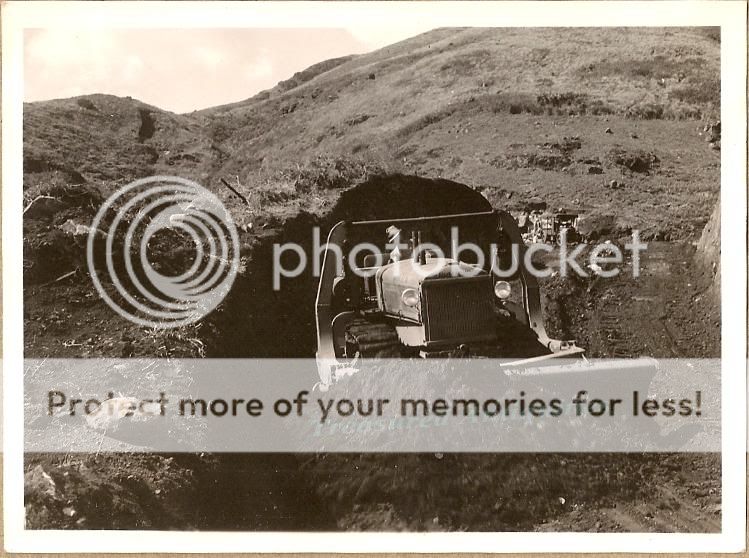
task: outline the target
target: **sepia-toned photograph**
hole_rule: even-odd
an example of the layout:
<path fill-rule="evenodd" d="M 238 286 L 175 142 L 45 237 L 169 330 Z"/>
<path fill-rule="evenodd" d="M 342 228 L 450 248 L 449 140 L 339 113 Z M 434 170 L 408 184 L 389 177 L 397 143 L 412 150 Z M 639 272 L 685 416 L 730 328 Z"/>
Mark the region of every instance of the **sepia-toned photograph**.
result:
<path fill-rule="evenodd" d="M 539 537 L 551 533 L 584 535 L 606 533 L 655 536 L 652 551 L 668 549 L 660 534 L 706 536 L 673 548 L 729 549 L 745 542 L 746 346 L 746 61 L 727 79 L 726 69 L 746 48 L 743 3 L 718 2 L 715 18 L 699 18 L 700 3 L 686 2 L 683 16 L 660 22 L 663 10 L 636 26 L 636 9 L 596 20 L 602 3 L 590 3 L 592 21 L 567 12 L 558 23 L 503 23 L 514 3 L 480 3 L 472 16 L 449 18 L 461 6 L 397 3 L 376 10 L 343 2 L 308 6 L 164 5 L 164 14 L 195 10 L 190 24 L 164 16 L 139 26 L 143 11 L 130 4 L 68 3 L 69 15 L 11 1 L 3 23 L 3 95 L 3 200 L 5 411 L 18 419 L 18 431 L 5 432 L 6 529 L 17 529 L 24 544 L 68 531 L 82 550 L 89 533 L 118 531 L 135 551 L 155 532 L 240 533 L 372 534 L 349 552 L 421 548 L 387 541 L 390 533 L 449 534 L 464 542 L 470 532 Z M 462 548 L 498 552 L 502 543 L 477 538 Z M 634 540 L 609 551 L 646 549 L 644 538 Z M 322 551 L 333 538 L 288 549 Z M 268 550 L 246 539 L 230 549 Z M 564 10 L 546 3 L 530 11 Z M 433 551 L 460 551 L 434 542 Z M 176 534 L 170 550 L 185 550 Z"/>

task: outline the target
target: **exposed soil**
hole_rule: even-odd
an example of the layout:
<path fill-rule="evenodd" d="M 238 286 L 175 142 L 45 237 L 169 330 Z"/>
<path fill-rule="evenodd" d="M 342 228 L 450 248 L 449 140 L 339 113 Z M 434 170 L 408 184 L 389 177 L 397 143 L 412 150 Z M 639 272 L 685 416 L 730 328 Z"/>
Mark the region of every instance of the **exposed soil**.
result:
<path fill-rule="evenodd" d="M 29 525 L 42 527 L 103 528 L 111 524 L 121 528 L 187 528 L 259 530 L 315 529 L 462 530 L 716 531 L 720 523 L 720 461 L 717 455 L 680 454 L 666 455 L 376 455 L 362 456 L 333 454 L 316 456 L 269 455 L 161 456 L 154 462 L 143 456 L 66 457 L 62 466 L 57 458 L 29 455 L 27 486 L 37 486 L 42 470 L 56 482 L 54 497 L 29 489 Z M 650 245 L 642 264 L 643 275 L 635 281 L 629 272 L 614 280 L 568 280 L 555 276 L 545 282 L 545 309 L 550 332 L 564 338 L 576 338 L 594 356 L 714 357 L 720 353 L 719 313 L 695 306 L 704 286 L 694 276 L 692 245 L 660 242 Z M 134 342 L 123 320 L 120 338 L 103 338 L 100 323 L 111 320 L 101 302 L 92 297 L 50 302 L 56 295 L 39 291 L 38 305 L 52 311 L 44 323 L 70 308 L 51 329 L 39 329 L 40 314 L 30 316 L 26 331 L 35 335 L 28 347 L 36 352 L 51 348 L 55 354 L 172 355 L 194 354 L 205 339 L 208 354 L 235 349 L 231 356 L 259 353 L 263 345 L 246 345 L 262 331 L 261 326 L 228 327 L 238 321 L 230 312 L 210 322 L 210 328 L 231 330 L 216 339 L 231 339 L 226 345 L 211 344 L 209 335 L 194 339 L 155 337 L 152 343 Z M 241 310 L 254 303 L 252 317 L 264 309 L 257 307 L 259 299 L 286 321 L 304 320 L 303 311 L 312 312 L 312 300 L 303 288 L 287 306 L 265 296 L 232 303 Z M 297 330 L 285 328 L 290 344 L 268 344 L 280 331 L 270 330 L 262 343 L 276 348 L 273 356 L 310 356 L 313 346 L 311 315 Z M 77 325 L 73 343 L 58 347 L 70 323 Z"/>
<path fill-rule="evenodd" d="M 141 124 L 138 131 L 138 138 L 140 142 L 142 142 L 153 137 L 156 130 L 154 121 L 147 109 L 139 109 L 139 113 Z"/>
<path fill-rule="evenodd" d="M 712 301 L 706 303 L 705 298 L 716 287 L 712 281 L 707 282 L 694 263 L 695 248 L 689 243 L 671 243 L 654 241 L 649 243 L 641 261 L 641 276 L 632 279 L 631 267 L 626 267 L 616 278 L 594 278 L 590 279 L 552 277 L 545 284 L 546 313 L 553 334 L 563 338 L 576 338 L 592 357 L 627 357 L 639 355 L 661 358 L 718 358 L 720 354 L 720 310 Z"/>
<path fill-rule="evenodd" d="M 299 459 L 292 455 L 204 455 L 182 454 L 168 455 L 110 454 L 55 457 L 29 454 L 26 460 L 25 492 L 26 496 L 27 522 L 30 528 L 63 529 L 256 530 L 329 530 L 336 527 L 326 508 L 319 505 L 311 484 L 301 469 Z"/>
<path fill-rule="evenodd" d="M 653 153 L 639 150 L 633 151 L 629 151 L 616 147 L 609 151 L 608 158 L 612 163 L 632 172 L 639 173 L 649 173 L 655 169 L 659 163 L 658 157 Z"/>
<path fill-rule="evenodd" d="M 377 219 L 387 216 L 395 218 L 487 211 L 492 209 L 491 205 L 480 193 L 466 186 L 445 180 L 435 180 L 403 175 L 391 175 L 386 177 L 375 177 L 342 191 L 337 202 L 324 215 L 315 215 L 305 212 L 287 220 L 277 229 L 267 228 L 252 247 L 251 257 L 254 264 L 246 274 L 238 279 L 222 310 L 207 319 L 207 331 L 202 335 L 209 347 L 207 355 L 218 357 L 314 357 L 316 340 L 315 312 L 314 307 L 318 281 L 310 263 L 302 276 L 282 281 L 280 290 L 273 289 L 273 248 L 275 244 L 297 243 L 309 254 L 314 254 L 312 228 L 320 227 L 320 238 L 324 240 L 330 228 L 339 221 Z M 288 262 L 281 260 L 284 267 L 290 269 L 297 263 L 294 259 Z"/>

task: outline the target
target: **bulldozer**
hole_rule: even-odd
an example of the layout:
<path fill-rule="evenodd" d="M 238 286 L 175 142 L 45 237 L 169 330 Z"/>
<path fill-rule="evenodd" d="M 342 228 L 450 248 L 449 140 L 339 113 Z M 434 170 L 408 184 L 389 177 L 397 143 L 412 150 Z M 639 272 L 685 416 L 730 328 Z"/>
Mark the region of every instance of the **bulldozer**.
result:
<path fill-rule="evenodd" d="M 317 390 L 326 391 L 340 381 L 340 394 L 356 393 L 414 397 L 426 394 L 467 393 L 518 386 L 536 394 L 559 394 L 568 389 L 587 390 L 590 394 L 620 396 L 623 385 L 645 394 L 658 367 L 652 358 L 587 359 L 574 339 L 553 339 L 545 328 L 539 281 L 525 260 L 531 255 L 516 220 L 509 212 L 492 208 L 482 196 L 466 186 L 447 181 L 397 175 L 379 177 L 341 194 L 326 241 L 317 254 L 321 258 L 315 303 Z M 488 359 L 466 365 L 466 359 Z M 341 381 L 357 374 L 351 383 Z"/>
<path fill-rule="evenodd" d="M 359 359 L 384 358 L 483 357 L 506 359 L 519 363 L 536 363 L 560 357 L 578 358 L 585 352 L 573 340 L 550 339 L 544 326 L 538 280 L 522 264 L 512 271 L 512 259 L 524 261 L 526 247 L 517 223 L 509 212 L 493 210 L 467 213 L 365 221 L 343 220 L 332 227 L 323 250 L 316 304 L 317 360 L 321 386 L 327 387 L 342 377 L 356 372 Z M 456 230 L 462 240 L 468 239 L 475 250 L 461 250 L 455 239 Z M 401 247 L 386 251 L 397 240 Z M 371 247 L 368 254 L 361 246 Z"/>

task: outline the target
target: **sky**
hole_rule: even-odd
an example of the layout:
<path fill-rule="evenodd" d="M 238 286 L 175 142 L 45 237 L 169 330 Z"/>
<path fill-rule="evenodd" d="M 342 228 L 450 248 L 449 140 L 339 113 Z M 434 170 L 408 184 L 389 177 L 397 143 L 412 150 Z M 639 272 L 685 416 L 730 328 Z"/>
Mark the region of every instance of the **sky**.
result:
<path fill-rule="evenodd" d="M 413 25 L 409 27 L 327 29 L 27 29 L 24 38 L 24 101 L 35 101 L 97 93 L 130 96 L 163 109 L 181 113 L 246 99 L 317 62 L 339 56 L 368 52 L 429 30 Z"/>

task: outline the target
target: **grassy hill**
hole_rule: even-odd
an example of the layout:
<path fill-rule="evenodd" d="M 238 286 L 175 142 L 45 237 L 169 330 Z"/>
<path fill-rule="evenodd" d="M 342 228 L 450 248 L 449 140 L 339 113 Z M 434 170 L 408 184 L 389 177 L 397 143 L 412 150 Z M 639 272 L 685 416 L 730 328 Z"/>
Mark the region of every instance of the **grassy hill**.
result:
<path fill-rule="evenodd" d="M 302 207 L 325 208 L 337 195 L 335 190 L 374 173 L 393 171 L 453 179 L 481 189 L 495 205 L 518 210 L 529 196 L 540 195 L 552 206 L 568 206 L 603 214 L 614 202 L 620 228 L 640 227 L 652 237 L 674 238 L 696 235 L 704 224 L 718 188 L 718 159 L 699 135 L 704 121 L 716 119 L 719 112 L 719 33 L 714 29 L 438 29 L 370 53 L 321 62 L 246 100 L 179 116 L 133 100 L 101 95 L 26 104 L 24 113 L 26 187 L 58 181 L 86 181 L 107 187 L 154 173 L 176 174 L 195 179 L 231 198 L 218 183 L 220 176 L 238 182 L 259 213 L 286 215 Z"/>
<path fill-rule="evenodd" d="M 267 155 L 290 152 L 325 151 L 355 152 L 374 143 L 381 148 L 403 140 L 453 114 L 524 112 L 559 115 L 616 113 L 638 118 L 692 118 L 716 111 L 719 101 L 719 44 L 708 32 L 655 29 L 580 29 L 446 29 L 436 30 L 368 54 L 350 58 L 290 89 L 284 86 L 260 94 L 244 102 L 198 112 L 202 116 L 217 118 L 219 123 L 232 131 L 239 130 L 230 143 L 236 146 L 256 138 L 265 138 L 262 149 L 249 152 Z"/>
<path fill-rule="evenodd" d="M 24 104 L 24 160 L 25 182 L 27 186 L 54 178 L 55 171 L 65 173 L 78 173 L 80 181 L 125 181 L 162 172 L 172 167 L 181 173 L 201 174 L 201 163 L 210 157 L 211 148 L 201 126 L 192 118 L 171 113 L 133 99 L 106 95 L 89 95 L 80 97 Z"/>

